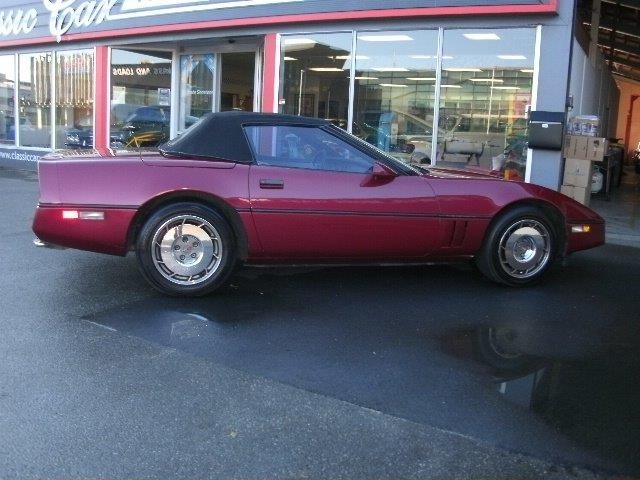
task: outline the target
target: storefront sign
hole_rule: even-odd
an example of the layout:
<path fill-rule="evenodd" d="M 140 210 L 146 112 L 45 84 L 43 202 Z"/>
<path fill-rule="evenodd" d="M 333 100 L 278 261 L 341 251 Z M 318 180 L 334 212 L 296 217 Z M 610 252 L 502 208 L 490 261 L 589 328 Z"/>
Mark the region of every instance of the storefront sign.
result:
<path fill-rule="evenodd" d="M 0 47 L 3 41 L 37 38 L 42 39 L 50 38 L 60 42 L 66 35 L 113 31 L 121 29 L 152 27 L 182 23 L 282 16 L 324 14 L 336 11 L 335 2 L 321 2 L 314 0 L 40 0 L 31 8 L 25 8 L 23 0 L 3 0 L 0 12 Z M 354 0 L 349 7 L 351 12 L 391 9 L 412 9 L 460 7 L 477 5 L 477 0 L 381 0 L 374 2 L 363 0 Z M 490 0 L 482 3 L 487 6 L 506 5 L 555 5 L 557 0 L 543 0 L 542 4 L 537 0 Z"/>

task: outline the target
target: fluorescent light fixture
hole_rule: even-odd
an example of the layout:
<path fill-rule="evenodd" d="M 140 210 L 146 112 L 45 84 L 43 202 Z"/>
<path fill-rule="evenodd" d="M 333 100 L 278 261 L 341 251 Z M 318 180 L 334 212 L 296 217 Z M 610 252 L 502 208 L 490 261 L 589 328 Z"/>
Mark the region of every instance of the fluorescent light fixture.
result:
<path fill-rule="evenodd" d="M 377 68 L 372 68 L 372 70 L 379 72 L 405 72 L 409 71 L 409 69 L 402 67 L 381 67 Z"/>
<path fill-rule="evenodd" d="M 451 72 L 480 72 L 483 70 L 476 68 L 445 68 L 444 70 Z"/>
<path fill-rule="evenodd" d="M 527 57 L 523 55 L 498 55 L 497 57 L 504 60 L 525 60 Z"/>
<path fill-rule="evenodd" d="M 358 37 L 359 40 L 371 42 L 390 42 L 411 41 L 414 39 L 407 35 L 402 34 L 398 34 L 394 35 L 390 34 L 388 35 L 362 35 Z"/>
<path fill-rule="evenodd" d="M 437 79 L 434 77 L 407 77 L 406 80 L 415 81 L 419 82 L 420 81 L 434 81 Z"/>
<path fill-rule="evenodd" d="M 496 40 L 500 40 L 500 38 L 497 34 L 493 33 L 467 33 L 462 35 L 469 40 L 480 41 L 491 40 L 495 41 Z"/>
<path fill-rule="evenodd" d="M 534 70 L 532 69 L 521 69 L 520 72 L 525 73 L 534 73 Z"/>
<path fill-rule="evenodd" d="M 490 88 L 494 89 L 499 90 L 519 90 L 519 87 L 515 86 L 493 86 Z"/>
<path fill-rule="evenodd" d="M 358 80 L 378 80 L 378 77 L 360 76 L 356 76 L 355 79 Z"/>
<path fill-rule="evenodd" d="M 408 86 L 409 85 L 400 84 L 396 84 L 382 83 L 378 85 L 385 87 L 398 88 L 407 88 Z"/>
<path fill-rule="evenodd" d="M 343 72 L 343 70 L 339 68 L 331 67 L 312 67 L 314 68 L 309 68 L 309 70 L 317 72 Z"/>
<path fill-rule="evenodd" d="M 505 81 L 501 79 L 483 78 L 471 78 L 470 81 L 475 82 L 497 83 L 502 83 Z"/>
<path fill-rule="evenodd" d="M 283 59 L 286 61 L 297 61 L 298 59 L 293 57 L 287 56 L 286 55 Z"/>
<path fill-rule="evenodd" d="M 314 40 L 309 38 L 303 38 L 299 37 L 297 38 L 285 38 L 284 41 L 284 45 L 312 45 L 318 43 Z"/>
<path fill-rule="evenodd" d="M 463 88 L 459 85 L 445 84 L 443 84 L 439 87 L 444 88 Z"/>

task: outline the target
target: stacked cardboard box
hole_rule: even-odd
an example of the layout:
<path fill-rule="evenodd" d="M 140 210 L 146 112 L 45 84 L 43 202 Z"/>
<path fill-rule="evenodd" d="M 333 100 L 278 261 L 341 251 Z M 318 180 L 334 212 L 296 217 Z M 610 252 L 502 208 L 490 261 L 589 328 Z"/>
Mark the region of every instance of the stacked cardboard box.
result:
<path fill-rule="evenodd" d="M 590 200 L 593 171 L 593 162 L 601 162 L 608 148 L 608 143 L 606 139 L 599 137 L 594 137 L 578 135 L 568 135 L 565 137 L 564 150 L 565 164 L 563 182 L 561 189 L 562 193 L 573 198 L 581 203 L 588 205 Z"/>

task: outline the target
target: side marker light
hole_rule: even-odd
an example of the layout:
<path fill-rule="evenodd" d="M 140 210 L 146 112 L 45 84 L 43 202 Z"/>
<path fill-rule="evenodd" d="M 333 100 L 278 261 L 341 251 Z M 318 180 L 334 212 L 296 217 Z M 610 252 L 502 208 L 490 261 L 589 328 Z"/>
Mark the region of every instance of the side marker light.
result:
<path fill-rule="evenodd" d="M 591 229 L 591 225 L 573 225 L 571 228 L 571 232 L 574 233 L 589 233 Z"/>

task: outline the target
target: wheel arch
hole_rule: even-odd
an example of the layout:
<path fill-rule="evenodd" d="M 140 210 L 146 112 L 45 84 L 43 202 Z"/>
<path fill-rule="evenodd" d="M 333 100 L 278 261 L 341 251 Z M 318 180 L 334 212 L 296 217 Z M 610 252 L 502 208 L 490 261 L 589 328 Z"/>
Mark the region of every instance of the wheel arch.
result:
<path fill-rule="evenodd" d="M 140 206 L 130 225 L 127 237 L 127 248 L 130 252 L 134 247 L 139 232 L 146 220 L 157 210 L 171 204 L 186 202 L 199 204 L 213 209 L 221 215 L 228 223 L 233 233 L 236 243 L 238 258 L 242 260 L 246 259 L 248 252 L 248 241 L 246 232 L 242 221 L 237 211 L 221 198 L 215 196 L 204 192 L 196 191 L 181 191 L 177 192 L 170 192 L 153 198 Z"/>
<path fill-rule="evenodd" d="M 486 229 L 484 242 L 491 231 L 495 223 L 499 221 L 501 217 L 507 214 L 516 208 L 525 207 L 531 207 L 539 209 L 548 216 L 552 223 L 557 242 L 557 255 L 564 255 L 566 243 L 566 231 L 565 226 L 566 222 L 565 217 L 559 209 L 554 205 L 544 200 L 533 198 L 527 198 L 509 204 L 503 207 L 500 211 L 496 213 Z"/>

